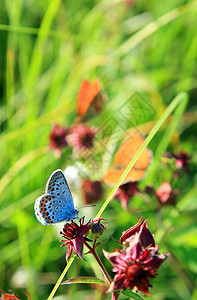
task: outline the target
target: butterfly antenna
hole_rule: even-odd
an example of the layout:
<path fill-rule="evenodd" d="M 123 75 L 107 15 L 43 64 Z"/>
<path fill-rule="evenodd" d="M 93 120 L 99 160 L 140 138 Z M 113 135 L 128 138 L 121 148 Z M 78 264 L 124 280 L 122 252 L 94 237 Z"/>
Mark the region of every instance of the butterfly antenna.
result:
<path fill-rule="evenodd" d="M 86 205 L 79 207 L 79 209 L 89 207 L 93 207 L 97 206 L 97 204 L 94 204 L 90 205 Z"/>

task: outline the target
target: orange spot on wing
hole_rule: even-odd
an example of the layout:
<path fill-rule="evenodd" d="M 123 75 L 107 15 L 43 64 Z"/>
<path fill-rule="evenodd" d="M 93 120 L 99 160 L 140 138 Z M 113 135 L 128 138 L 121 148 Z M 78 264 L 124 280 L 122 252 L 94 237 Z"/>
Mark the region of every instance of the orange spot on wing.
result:
<path fill-rule="evenodd" d="M 144 142 L 144 138 L 143 137 L 140 133 L 137 132 L 126 138 L 120 146 L 116 154 L 115 155 L 114 161 L 112 165 L 108 170 L 104 177 L 105 184 L 106 183 L 111 184 L 115 184 L 120 178 L 123 173 L 131 160 L 135 155 Z M 133 181 L 133 182 L 137 181 L 141 179 L 145 176 L 145 172 L 151 160 L 151 151 L 147 148 L 145 148 L 136 162 L 133 167 L 127 175 L 123 182 L 124 183 L 129 181 Z"/>

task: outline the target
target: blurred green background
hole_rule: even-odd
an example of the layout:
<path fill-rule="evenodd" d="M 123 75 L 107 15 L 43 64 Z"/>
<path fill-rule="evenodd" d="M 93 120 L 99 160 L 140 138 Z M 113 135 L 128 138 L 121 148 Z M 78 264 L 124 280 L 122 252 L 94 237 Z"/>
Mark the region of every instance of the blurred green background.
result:
<path fill-rule="evenodd" d="M 105 107 L 100 115 L 90 120 L 89 124 L 99 127 L 112 115 L 118 122 L 123 122 L 118 111 L 119 103 L 124 103 L 136 93 L 146 96 L 155 112 L 154 117 L 143 122 L 157 120 L 175 96 L 181 91 L 188 92 L 188 101 L 186 109 L 174 115 L 174 127 L 172 136 L 168 134 L 168 125 L 164 126 L 151 142 L 150 147 L 156 155 L 145 180 L 141 182 L 142 187 L 153 182 L 156 188 L 169 177 L 158 162 L 162 153 L 167 150 L 173 152 L 183 150 L 188 152 L 191 156 L 190 176 L 177 180 L 176 187 L 181 190 L 176 207 L 164 207 L 158 216 L 156 210 L 157 204 L 154 198 L 150 206 L 139 196 L 135 196 L 129 204 L 134 213 L 122 210 L 119 201 L 113 200 L 103 214 L 109 223 L 105 236 L 112 235 L 118 239 L 123 231 L 135 224 L 140 216 L 149 219 L 148 223 L 162 252 L 173 253 L 159 270 L 159 276 L 152 280 L 151 299 L 197 299 L 196 275 L 197 271 L 197 224 L 196 220 L 197 206 L 197 192 L 195 168 L 197 163 L 196 154 L 196 136 L 197 60 L 197 1 L 125 0 L 84 1 L 36 0 L 25 0 L 5 1 L 1 0 L 0 42 L 1 46 L 0 61 L 0 92 L 1 98 L 0 121 L 0 196 L 0 219 L 1 223 L 0 240 L 0 288 L 7 292 L 10 287 L 23 299 L 25 289 L 29 292 L 33 300 L 46 299 L 65 266 L 65 258 L 66 248 L 59 248 L 59 226 L 44 227 L 36 220 L 33 207 L 35 199 L 44 192 L 46 182 L 51 172 L 58 168 L 64 169 L 70 162 L 66 150 L 60 158 L 56 158 L 53 151 L 48 151 L 49 135 L 54 121 L 65 126 L 71 126 L 75 120 L 77 95 L 81 81 L 86 78 L 90 81 L 99 78 L 108 97 Z M 55 299 L 101 299 L 101 293 L 98 289 L 94 291 L 87 285 L 60 286 Z M 76 258 L 67 275 L 67 278 L 85 275 L 102 277 L 96 264 L 91 256 L 87 256 L 88 263 Z M 98 207 L 82 211 L 81 215 L 85 214 L 87 218 L 94 217 L 112 188 L 106 187 L 105 194 L 99 203 Z M 111 240 L 102 245 L 105 250 L 112 251 L 116 244 Z M 110 273 L 111 266 L 104 257 L 100 248 L 99 252 Z M 95 174 L 94 180 L 102 180 L 103 173 Z M 110 299 L 110 295 L 103 295 L 105 299 Z M 119 299 L 127 299 L 124 295 Z"/>

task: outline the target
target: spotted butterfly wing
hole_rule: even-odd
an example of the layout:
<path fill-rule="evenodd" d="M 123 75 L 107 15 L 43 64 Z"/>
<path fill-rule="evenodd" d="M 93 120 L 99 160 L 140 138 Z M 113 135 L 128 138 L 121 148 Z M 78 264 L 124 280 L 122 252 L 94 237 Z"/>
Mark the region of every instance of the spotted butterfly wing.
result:
<path fill-rule="evenodd" d="M 75 209 L 72 196 L 68 185 L 65 177 L 62 171 L 59 169 L 52 173 L 47 182 L 46 187 L 45 194 L 41 196 L 36 199 L 34 209 L 35 207 L 35 213 L 38 220 L 44 225 L 48 225 L 58 223 L 64 221 L 70 221 L 75 218 L 77 218 L 78 210 Z"/>

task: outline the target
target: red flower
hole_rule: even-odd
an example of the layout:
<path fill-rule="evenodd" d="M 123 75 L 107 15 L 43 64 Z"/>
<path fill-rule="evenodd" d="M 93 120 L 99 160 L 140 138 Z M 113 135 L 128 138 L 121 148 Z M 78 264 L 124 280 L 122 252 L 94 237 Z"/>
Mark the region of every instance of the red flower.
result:
<path fill-rule="evenodd" d="M 19 300 L 21 299 L 17 296 L 11 291 L 11 295 L 9 292 L 9 294 L 4 292 L 3 290 L 0 290 L 0 292 L 2 295 L 0 299 L 1 300 Z M 30 294 L 27 292 L 26 293 L 27 299 L 31 300 Z"/>
<path fill-rule="evenodd" d="M 144 248 L 149 247 L 155 247 L 155 242 L 152 234 L 148 228 L 147 221 L 149 220 L 142 220 L 142 217 L 141 217 L 136 225 L 133 226 L 122 234 L 120 240 L 122 244 L 131 243 L 134 239 L 137 233 L 141 243 L 141 244 Z"/>
<path fill-rule="evenodd" d="M 138 289 L 149 296 L 149 285 L 150 278 L 154 278 L 157 274 L 155 273 L 159 267 L 164 261 L 167 257 L 167 255 L 161 254 L 161 256 L 158 252 L 158 247 L 154 247 L 144 248 L 141 244 L 138 233 L 136 235 L 131 246 L 125 249 L 121 250 L 116 250 L 116 252 L 110 253 L 104 251 L 104 255 L 111 261 L 113 267 L 112 271 L 116 273 L 114 277 L 111 285 L 109 291 L 112 291 L 129 288 L 132 290 L 135 286 L 138 292 Z"/>
<path fill-rule="evenodd" d="M 119 199 L 120 199 L 122 207 L 125 209 L 127 209 L 129 199 L 133 196 L 139 192 L 139 190 L 137 186 L 138 183 L 136 182 L 131 182 L 130 180 L 130 182 L 120 185 L 115 194 L 115 197 Z"/>
<path fill-rule="evenodd" d="M 103 191 L 102 185 L 100 181 L 92 181 L 87 179 L 83 179 L 82 186 L 82 190 L 83 196 L 85 200 L 85 203 L 88 204 L 94 203 L 96 202 L 102 197 Z"/>
<path fill-rule="evenodd" d="M 161 264 L 166 259 L 168 255 L 160 254 L 158 252 L 159 247 L 155 246 L 155 242 L 153 236 L 148 228 L 147 224 L 147 220 L 143 221 L 141 217 L 139 222 L 134 226 L 124 232 L 120 240 L 123 245 L 123 249 L 116 249 L 114 253 L 109 253 L 104 251 L 104 255 L 111 261 L 113 267 L 112 271 L 116 273 L 110 287 L 109 291 L 112 291 L 129 288 L 132 290 L 135 286 L 137 290 L 140 290 L 149 296 L 149 285 L 150 278 L 154 278 L 157 274 L 155 273 Z"/>
<path fill-rule="evenodd" d="M 102 218 L 97 218 L 89 221 L 88 223 L 84 224 L 84 218 L 80 218 L 80 224 L 78 225 L 73 221 L 64 225 L 63 232 L 61 230 L 60 233 L 66 239 L 64 240 L 60 240 L 60 242 L 65 242 L 64 244 L 59 247 L 62 247 L 68 245 L 68 246 L 66 257 L 67 262 L 71 256 L 73 249 L 77 256 L 78 257 L 82 257 L 80 258 L 84 259 L 83 254 L 83 247 L 84 241 L 92 241 L 86 237 L 85 236 L 88 232 L 93 226 L 96 223 L 101 220 L 105 220 Z"/>
<path fill-rule="evenodd" d="M 55 149 L 57 157 L 58 155 L 58 158 L 61 154 L 61 149 L 66 146 L 67 146 L 67 139 L 66 139 L 69 132 L 69 129 L 63 127 L 57 124 L 54 124 L 51 132 L 49 137 L 50 139 L 50 149 Z"/>
<path fill-rule="evenodd" d="M 72 126 L 71 133 L 68 138 L 69 142 L 73 147 L 74 152 L 85 151 L 83 150 L 88 150 L 91 148 L 93 148 L 93 140 L 95 135 L 97 131 L 95 128 L 90 127 L 86 126 L 82 123 Z"/>
<path fill-rule="evenodd" d="M 155 194 L 157 198 L 160 203 L 160 204 L 167 205 L 172 205 L 172 206 L 176 204 L 176 199 L 179 192 L 178 190 L 173 190 L 171 186 L 168 182 L 164 182 L 156 191 Z"/>

